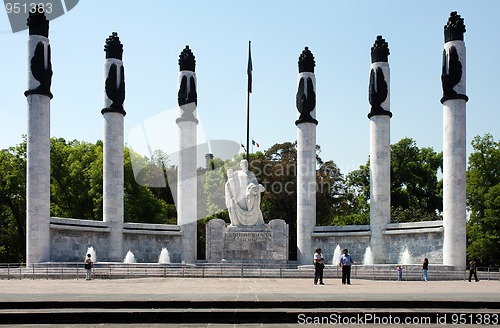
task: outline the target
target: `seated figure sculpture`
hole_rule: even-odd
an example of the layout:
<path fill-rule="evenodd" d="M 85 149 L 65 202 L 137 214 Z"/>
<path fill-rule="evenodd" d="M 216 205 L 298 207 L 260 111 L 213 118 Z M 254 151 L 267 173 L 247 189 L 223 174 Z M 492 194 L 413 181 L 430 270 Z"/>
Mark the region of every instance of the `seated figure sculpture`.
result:
<path fill-rule="evenodd" d="M 266 189 L 261 185 L 259 184 L 253 172 L 248 170 L 248 161 L 243 159 L 240 163 L 241 170 L 235 172 L 231 169 L 227 170 L 228 179 L 225 185 L 225 195 L 226 205 L 228 209 L 231 223 L 231 226 L 243 226 L 264 225 L 263 215 L 260 209 L 261 193 Z"/>

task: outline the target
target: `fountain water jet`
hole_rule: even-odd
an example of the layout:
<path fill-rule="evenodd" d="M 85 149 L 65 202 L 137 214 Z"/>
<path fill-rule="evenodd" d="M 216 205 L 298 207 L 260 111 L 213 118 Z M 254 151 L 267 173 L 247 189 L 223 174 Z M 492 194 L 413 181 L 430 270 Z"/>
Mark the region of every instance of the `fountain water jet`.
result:
<path fill-rule="evenodd" d="M 334 252 L 332 260 L 332 264 L 335 265 L 337 265 L 340 259 L 341 254 L 342 256 L 341 247 L 338 245 L 337 245 Z"/>
<path fill-rule="evenodd" d="M 372 251 L 370 246 L 367 246 L 363 257 L 363 264 L 366 265 L 373 265 L 374 263 L 374 259 Z"/>
<path fill-rule="evenodd" d="M 91 259 L 93 263 L 97 262 L 96 253 L 93 247 L 91 245 L 90 248 L 89 246 L 85 255 L 85 258 L 87 254 L 90 254 L 91 255 Z"/>
<path fill-rule="evenodd" d="M 162 248 L 159 258 L 158 263 L 161 264 L 170 264 L 171 262 L 169 253 L 167 248 Z"/>
<path fill-rule="evenodd" d="M 409 251 L 408 247 L 405 247 L 400 254 L 400 256 L 398 262 L 400 264 L 407 265 L 412 264 L 412 260 L 410 251 Z"/>
<path fill-rule="evenodd" d="M 129 263 L 127 264 L 136 263 L 136 260 L 134 254 L 129 250 L 126 255 L 124 259 L 123 263 Z"/>

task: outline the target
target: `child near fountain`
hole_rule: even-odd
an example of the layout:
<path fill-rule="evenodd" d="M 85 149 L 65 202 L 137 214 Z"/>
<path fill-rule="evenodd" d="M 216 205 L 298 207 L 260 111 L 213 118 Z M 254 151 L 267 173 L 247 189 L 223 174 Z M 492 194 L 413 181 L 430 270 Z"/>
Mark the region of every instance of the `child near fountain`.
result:
<path fill-rule="evenodd" d="M 397 266 L 398 280 L 396 281 L 402 281 L 403 273 L 403 267 L 400 265 Z"/>

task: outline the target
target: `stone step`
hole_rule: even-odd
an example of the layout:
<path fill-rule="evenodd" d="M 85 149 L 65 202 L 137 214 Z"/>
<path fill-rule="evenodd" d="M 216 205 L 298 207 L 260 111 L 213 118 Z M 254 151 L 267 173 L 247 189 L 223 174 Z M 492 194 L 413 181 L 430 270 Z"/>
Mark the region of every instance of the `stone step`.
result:
<path fill-rule="evenodd" d="M 34 302 L 0 302 L 0 323 L 5 324 L 57 324 L 124 323 L 232 323 L 298 323 L 302 321 L 326 318 L 329 323 L 339 320 L 346 320 L 341 322 L 353 323 L 349 320 L 365 320 L 377 317 L 381 320 L 396 320 L 404 321 L 426 318 L 426 324 L 435 323 L 453 323 L 453 314 L 460 313 L 500 315 L 500 306 L 499 302 L 439 301 L 328 301 L 293 301 L 190 301 L 104 301 L 78 302 L 56 301 Z"/>

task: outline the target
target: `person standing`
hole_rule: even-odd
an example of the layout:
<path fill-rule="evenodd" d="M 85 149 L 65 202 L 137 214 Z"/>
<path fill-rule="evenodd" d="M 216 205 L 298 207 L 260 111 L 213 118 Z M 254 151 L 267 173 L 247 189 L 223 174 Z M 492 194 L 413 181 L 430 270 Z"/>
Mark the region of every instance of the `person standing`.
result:
<path fill-rule="evenodd" d="M 423 277 L 423 281 L 427 282 L 428 280 L 428 268 L 429 262 L 427 258 L 424 258 L 422 266 Z"/>
<path fill-rule="evenodd" d="M 350 285 L 350 283 L 351 265 L 355 263 L 352 259 L 352 257 L 348 253 L 348 249 L 344 249 L 339 261 L 339 264 L 342 268 L 342 285 L 346 284 Z"/>
<path fill-rule="evenodd" d="M 403 275 L 403 267 L 400 265 L 397 266 L 398 280 L 396 281 L 402 281 Z"/>
<path fill-rule="evenodd" d="M 314 282 L 315 286 L 318 282 L 318 279 L 320 284 L 320 285 L 324 285 L 323 280 L 324 262 L 324 258 L 322 253 L 321 252 L 321 248 L 317 248 L 314 254 L 314 259 L 315 271 Z"/>
<path fill-rule="evenodd" d="M 91 256 L 91 254 L 87 254 L 87 256 L 85 260 L 86 278 L 86 280 L 91 280 L 92 278 L 92 272 L 93 262 Z"/>
<path fill-rule="evenodd" d="M 471 282 L 472 275 L 474 275 L 475 281 L 477 282 L 479 281 L 477 277 L 477 260 L 474 258 L 473 257 L 469 263 L 469 277 L 468 281 Z"/>

